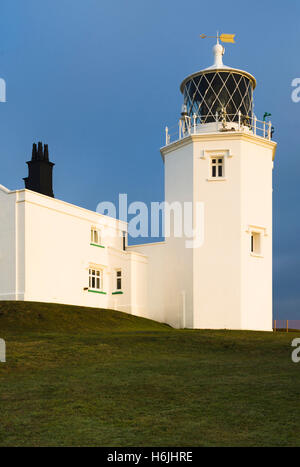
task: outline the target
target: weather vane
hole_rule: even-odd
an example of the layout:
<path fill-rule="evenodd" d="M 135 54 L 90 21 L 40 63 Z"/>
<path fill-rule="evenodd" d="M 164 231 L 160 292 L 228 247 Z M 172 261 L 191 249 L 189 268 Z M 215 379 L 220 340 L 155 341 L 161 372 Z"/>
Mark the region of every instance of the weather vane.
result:
<path fill-rule="evenodd" d="M 235 39 L 235 34 L 221 34 L 220 36 L 218 32 L 217 35 L 218 36 L 208 36 L 204 34 L 201 34 L 200 37 L 201 39 L 210 38 L 217 38 L 218 44 L 219 42 L 220 39 L 223 42 L 231 43 L 235 43 L 234 37 Z"/>

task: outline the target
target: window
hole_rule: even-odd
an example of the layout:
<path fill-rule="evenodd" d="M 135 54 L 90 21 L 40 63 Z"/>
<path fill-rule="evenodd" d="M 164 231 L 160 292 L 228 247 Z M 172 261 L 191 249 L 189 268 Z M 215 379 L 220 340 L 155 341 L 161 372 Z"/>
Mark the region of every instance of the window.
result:
<path fill-rule="evenodd" d="M 261 234 L 257 232 L 251 232 L 251 246 L 250 244 L 251 253 L 255 255 L 260 255 L 261 253 Z"/>
<path fill-rule="evenodd" d="M 123 239 L 123 243 L 122 247 L 123 245 L 123 249 L 125 252 L 126 248 L 126 233 L 124 230 L 122 233 Z"/>
<path fill-rule="evenodd" d="M 223 178 L 224 176 L 224 158 L 222 157 L 212 157 L 211 160 L 211 177 L 214 178 Z"/>
<path fill-rule="evenodd" d="M 91 231 L 91 244 L 96 245 L 100 245 L 101 243 L 101 233 L 98 229 L 94 228 L 92 228 Z"/>
<path fill-rule="evenodd" d="M 116 273 L 116 291 L 121 291 L 122 289 L 122 272 L 121 270 L 117 270 Z"/>
<path fill-rule="evenodd" d="M 89 289 L 102 291 L 103 286 L 103 271 L 101 270 L 89 268 Z"/>

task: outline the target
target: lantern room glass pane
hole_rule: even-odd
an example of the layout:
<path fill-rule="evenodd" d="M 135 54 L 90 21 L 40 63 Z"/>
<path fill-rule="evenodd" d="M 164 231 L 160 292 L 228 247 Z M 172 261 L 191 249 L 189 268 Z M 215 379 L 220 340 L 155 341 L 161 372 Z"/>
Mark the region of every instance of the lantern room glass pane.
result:
<path fill-rule="evenodd" d="M 194 77 L 187 81 L 184 88 L 184 101 L 187 106 L 188 115 L 192 118 L 195 114 L 197 119 L 203 123 L 207 123 L 215 121 L 216 113 L 220 114 L 225 108 L 227 121 L 238 121 L 238 117 L 239 111 L 245 117 L 252 118 L 253 102 L 253 88 L 252 83 L 249 78 L 239 73 L 233 72 L 220 72 L 216 71 L 214 72 L 204 73 Z"/>

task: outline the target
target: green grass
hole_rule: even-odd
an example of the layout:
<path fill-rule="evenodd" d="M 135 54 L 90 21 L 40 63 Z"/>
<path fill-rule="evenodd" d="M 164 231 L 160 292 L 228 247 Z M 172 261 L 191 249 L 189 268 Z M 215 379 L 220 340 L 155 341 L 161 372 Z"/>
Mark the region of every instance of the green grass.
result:
<path fill-rule="evenodd" d="M 300 366 L 291 362 L 291 340 L 300 334 L 216 331 L 202 331 L 174 330 L 164 325 L 113 311 L 48 304 L 16 302 L 0 302 L 0 336 L 7 341 L 7 364 L 0 363 L 0 446 L 253 446 L 300 446 Z"/>

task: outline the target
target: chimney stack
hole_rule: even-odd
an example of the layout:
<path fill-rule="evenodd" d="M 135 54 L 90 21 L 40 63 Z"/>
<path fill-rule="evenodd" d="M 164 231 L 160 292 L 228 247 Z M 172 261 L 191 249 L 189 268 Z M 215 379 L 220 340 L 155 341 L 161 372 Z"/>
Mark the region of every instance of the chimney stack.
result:
<path fill-rule="evenodd" d="M 52 175 L 54 163 L 49 161 L 49 157 L 48 144 L 43 145 L 40 141 L 37 146 L 35 142 L 33 145 L 32 152 L 32 160 L 27 162 L 29 172 L 28 177 L 24 178 L 25 184 L 25 188 L 54 198 L 53 188 Z"/>

